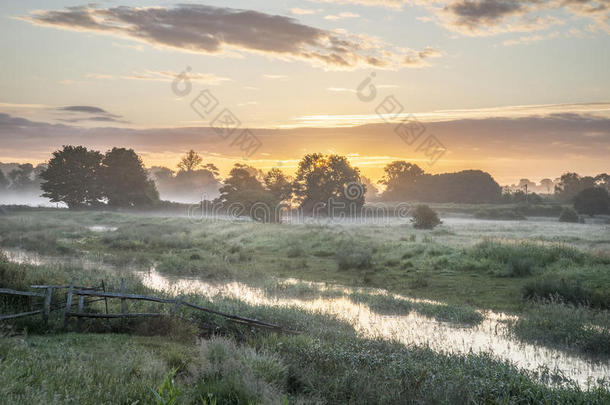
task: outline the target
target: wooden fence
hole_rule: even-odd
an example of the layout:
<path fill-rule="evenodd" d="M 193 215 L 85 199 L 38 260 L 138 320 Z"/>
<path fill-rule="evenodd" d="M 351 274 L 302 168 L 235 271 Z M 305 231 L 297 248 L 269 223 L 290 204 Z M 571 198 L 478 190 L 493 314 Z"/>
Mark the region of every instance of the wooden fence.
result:
<path fill-rule="evenodd" d="M 126 293 L 125 279 L 121 279 L 121 292 L 107 292 L 103 280 L 100 286 L 94 287 L 77 286 L 72 283 L 68 285 L 33 285 L 29 287 L 36 290 L 44 290 L 44 292 L 20 291 L 8 289 L 0 289 L 1 294 L 40 298 L 44 298 L 41 309 L 14 314 L 0 315 L 0 321 L 14 319 L 38 314 L 42 314 L 43 323 L 47 324 L 50 312 L 64 309 L 64 328 L 68 328 L 70 317 L 77 317 L 77 330 L 81 330 L 82 318 L 96 318 L 109 319 L 118 318 L 159 317 L 168 315 L 163 313 L 131 313 L 127 311 L 127 300 L 154 302 L 173 305 L 169 315 L 177 315 L 181 308 L 185 307 L 205 312 L 222 317 L 234 322 L 272 330 L 279 332 L 284 330 L 280 326 L 254 319 L 226 313 L 184 301 L 184 297 L 181 296 L 175 299 Z M 52 306 L 52 298 L 54 290 L 67 289 L 66 303 Z M 105 301 L 105 313 L 85 312 L 85 306 L 97 301 Z M 108 313 L 108 299 L 121 299 L 121 313 Z M 77 310 L 73 311 L 74 301 L 77 301 Z M 86 297 L 91 298 L 86 301 Z"/>

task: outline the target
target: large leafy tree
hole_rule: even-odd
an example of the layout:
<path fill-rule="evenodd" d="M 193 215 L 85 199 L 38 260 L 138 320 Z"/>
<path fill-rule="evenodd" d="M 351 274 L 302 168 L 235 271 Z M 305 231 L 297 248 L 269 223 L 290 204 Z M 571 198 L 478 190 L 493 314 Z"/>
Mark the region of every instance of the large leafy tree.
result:
<path fill-rule="evenodd" d="M 70 209 L 100 204 L 103 196 L 99 183 L 99 178 L 101 167 L 102 155 L 96 151 L 90 151 L 82 146 L 64 146 L 62 150 L 54 152 L 47 168 L 40 173 L 40 178 L 42 179 L 41 188 L 43 192 L 42 196 L 48 198 L 53 202 L 64 202 Z"/>
<path fill-rule="evenodd" d="M 290 181 L 286 175 L 279 169 L 274 168 L 265 174 L 264 179 L 264 183 L 266 188 L 278 202 L 282 202 L 290 199 L 292 194 L 292 185 Z"/>
<path fill-rule="evenodd" d="M 562 175 L 558 184 L 555 185 L 555 194 L 558 198 L 566 201 L 570 201 L 579 193 L 584 190 L 595 186 L 595 178 L 587 176 L 583 178 L 576 173 L 569 172 Z"/>
<path fill-rule="evenodd" d="M 387 186 L 383 194 L 384 199 L 388 201 L 394 201 L 411 200 L 416 198 L 415 194 L 417 182 L 423 177 L 424 171 L 418 165 L 402 161 L 395 161 L 385 166 L 384 171 L 384 175 L 379 183 Z"/>
<path fill-rule="evenodd" d="M 583 190 L 576 195 L 574 199 L 574 208 L 579 213 L 592 216 L 600 214 L 607 214 L 610 210 L 610 197 L 608 192 L 605 188 L 597 187 L 591 187 Z"/>
<path fill-rule="evenodd" d="M 346 157 L 337 155 L 326 155 L 318 153 L 305 155 L 300 162 L 293 185 L 294 195 L 304 213 L 326 214 L 342 212 L 357 213 L 364 204 L 366 188 L 361 182 L 359 170 L 351 166 Z"/>
<path fill-rule="evenodd" d="M 144 167 L 141 159 L 132 149 L 118 148 L 114 148 L 106 153 L 102 161 L 102 166 L 101 185 L 109 206 L 116 207 L 143 207 L 152 205 L 159 201 L 159 195 L 153 180 L 148 179 L 147 173 Z"/>

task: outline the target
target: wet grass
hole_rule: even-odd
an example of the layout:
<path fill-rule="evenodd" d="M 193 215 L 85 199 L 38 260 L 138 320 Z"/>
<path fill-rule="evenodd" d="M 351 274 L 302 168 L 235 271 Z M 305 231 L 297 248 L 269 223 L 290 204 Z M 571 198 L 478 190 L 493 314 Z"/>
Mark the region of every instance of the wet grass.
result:
<path fill-rule="evenodd" d="M 217 297 L 210 299 L 190 294 L 186 300 L 219 310 L 262 320 L 271 320 L 289 330 L 301 331 L 298 335 L 278 335 L 232 323 L 208 313 L 192 312 L 182 314 L 190 322 L 168 317 L 153 321 L 111 322 L 92 320 L 84 323 L 85 334 L 66 333 L 59 328 L 39 332 L 27 322 L 15 323 L 9 333 L 3 328 L 0 337 L 0 398 L 9 403 L 90 404 L 105 403 L 153 403 L 153 391 L 164 393 L 161 387 L 170 384 L 181 404 L 222 403 L 248 404 L 301 403 L 381 403 L 392 404 L 415 403 L 607 403 L 610 399 L 607 381 L 586 390 L 547 370 L 536 372 L 525 371 L 485 354 L 450 355 L 419 347 L 407 347 L 391 340 L 371 339 L 360 336 L 349 323 L 327 315 L 293 307 L 252 305 L 236 299 Z M 71 280 L 85 283 L 101 276 L 92 270 L 45 266 L 19 265 L 1 261 L 2 281 L 10 280 L 10 286 L 20 287 L 45 276 L 63 284 Z M 389 296 L 369 296 L 363 293 L 349 298 L 365 302 L 381 311 L 403 305 L 405 311 L 412 307 Z M 429 311 L 430 316 L 453 320 L 457 317 L 442 306 L 411 303 L 413 310 Z M 169 311 L 155 304 L 130 303 L 130 311 Z M 324 293 L 324 288 L 305 288 L 305 284 L 295 284 L 295 290 L 306 295 Z M 135 278 L 128 285 L 129 291 L 148 292 Z M 117 274 L 103 273 L 111 287 L 118 284 Z M 120 302 L 111 303 L 111 312 L 120 310 Z M 61 319 L 53 318 L 52 322 L 61 324 Z M 92 307 L 101 310 L 101 302 Z"/>
<path fill-rule="evenodd" d="M 588 307 L 566 304 L 556 300 L 546 300 L 528 306 L 520 318 L 510 323 L 510 329 L 515 336 L 522 340 L 548 346 L 577 351 L 593 356 L 598 359 L 610 359 L 610 316 L 608 311 L 602 311 L 592 310 Z"/>

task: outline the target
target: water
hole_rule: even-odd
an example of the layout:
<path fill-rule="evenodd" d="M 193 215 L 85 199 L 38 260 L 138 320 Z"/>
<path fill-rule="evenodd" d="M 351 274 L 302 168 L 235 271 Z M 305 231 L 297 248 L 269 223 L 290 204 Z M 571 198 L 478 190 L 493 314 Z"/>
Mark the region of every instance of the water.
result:
<path fill-rule="evenodd" d="M 143 283 L 150 288 L 177 293 L 190 293 L 199 294 L 212 298 L 217 295 L 237 299 L 253 305 L 284 306 L 294 306 L 308 311 L 324 313 L 348 322 L 362 335 L 374 338 L 388 338 L 397 340 L 407 345 L 426 346 L 438 352 L 461 354 L 485 352 L 490 353 L 503 360 L 508 360 L 518 367 L 530 370 L 538 370 L 542 367 L 560 371 L 564 376 L 576 381 L 585 388 L 589 380 L 594 383 L 598 379 L 610 376 L 610 363 L 584 358 L 575 354 L 519 341 L 510 335 L 505 321 L 517 319 L 515 316 L 489 311 L 484 312 L 485 319 L 478 325 L 471 327 L 457 327 L 453 324 L 437 321 L 412 311 L 407 315 L 381 315 L 374 312 L 365 304 L 355 303 L 345 297 L 332 298 L 320 297 L 312 299 L 298 298 L 270 297 L 262 290 L 237 282 L 222 284 L 214 284 L 195 279 L 167 277 L 153 270 L 141 274 Z M 414 301 L 421 301 L 402 296 L 395 295 L 396 298 Z M 353 289 L 342 287 L 345 294 L 351 293 Z M 311 284 L 321 289 L 326 288 L 323 284 Z M 288 284 L 298 280 L 286 280 Z M 381 289 L 376 293 L 384 293 Z"/>
<path fill-rule="evenodd" d="M 93 232 L 113 232 L 117 230 L 119 228 L 110 226 L 102 225 L 95 225 L 97 226 L 92 226 L 88 227 L 89 230 Z"/>
<path fill-rule="evenodd" d="M 238 282 L 212 283 L 193 278 L 167 277 L 153 269 L 146 272 L 137 272 L 146 287 L 175 294 L 188 293 L 200 294 L 211 299 L 217 296 L 237 299 L 253 305 L 290 306 L 313 312 L 327 314 L 350 323 L 358 333 L 366 337 L 394 339 L 408 346 L 426 346 L 438 352 L 454 354 L 490 353 L 502 360 L 508 360 L 518 367 L 536 371 L 543 367 L 556 371 L 586 387 L 588 382 L 594 383 L 598 379 L 610 376 L 610 363 L 591 359 L 576 354 L 519 341 L 510 335 L 506 322 L 517 317 L 511 315 L 489 311 L 483 312 L 484 320 L 476 326 L 466 327 L 435 320 L 412 311 L 407 315 L 381 315 L 374 312 L 365 304 L 352 302 L 346 296 L 334 297 L 301 298 L 269 296 L 264 290 Z M 39 265 L 66 261 L 66 258 L 51 258 L 15 249 L 2 249 L 9 259 L 15 262 Z M 330 286 L 320 283 L 309 283 L 320 291 L 328 288 L 348 295 L 355 290 L 346 287 Z M 100 264 L 85 259 L 68 259 L 74 264 L 78 263 L 85 268 L 99 268 Z M 412 301 L 425 301 L 396 295 L 394 297 Z M 288 279 L 285 283 L 303 283 L 298 280 Z M 371 290 L 370 293 L 386 293 L 382 290 Z M 264 321 L 273 322 L 272 318 Z"/>

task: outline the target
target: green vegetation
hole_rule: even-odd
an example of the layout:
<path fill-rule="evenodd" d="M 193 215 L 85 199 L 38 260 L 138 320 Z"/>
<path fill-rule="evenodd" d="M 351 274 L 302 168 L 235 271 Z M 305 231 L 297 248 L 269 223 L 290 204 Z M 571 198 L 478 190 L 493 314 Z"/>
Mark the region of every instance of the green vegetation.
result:
<path fill-rule="evenodd" d="M 0 257 L 0 287 L 26 289 L 28 285 L 43 283 L 96 285 L 103 278 L 110 290 L 117 290 L 120 277 L 126 277 L 129 292 L 150 293 L 133 271 L 154 268 L 167 275 L 196 277 L 208 281 L 238 280 L 262 288 L 267 297 L 313 299 L 319 297 L 342 297 L 368 306 L 379 315 L 405 315 L 412 312 L 467 328 L 481 323 L 484 309 L 499 309 L 522 315 L 509 327 L 519 339 L 608 359 L 609 257 L 603 251 L 609 242 L 601 229 L 597 235 L 587 224 L 587 234 L 557 234 L 588 247 L 580 250 L 567 242 L 522 240 L 522 235 L 531 235 L 531 222 L 509 228 L 467 225 L 462 228 L 445 224 L 431 231 L 418 230 L 405 223 L 388 226 L 288 225 L 203 220 L 195 222 L 186 218 L 91 212 L 35 211 L 12 212 L 0 221 L 0 244 L 61 258 L 59 262 L 42 260 L 42 265 L 16 264 Z M 288 306 L 251 305 L 236 299 L 190 295 L 185 299 L 219 310 L 277 323 L 300 334 L 275 335 L 261 330 L 251 330 L 209 314 L 182 311 L 188 322 L 177 318 L 125 322 L 85 320 L 82 334 L 64 333 L 59 312 L 53 312 L 49 330 L 42 330 L 38 319 L 26 318 L 0 330 L 0 397 L 11 403 L 173 403 L 185 404 L 256 403 L 490 403 L 604 403 L 610 401 L 608 381 L 586 390 L 547 370 L 537 373 L 521 370 L 485 354 L 455 355 L 359 335 L 349 323 L 319 313 Z M 130 303 L 130 311 L 170 313 L 171 308 L 149 303 Z M 332 285 L 314 284 L 307 280 L 388 289 L 388 294 L 365 288 L 350 293 Z M 28 307 L 27 300 L 0 298 L 1 311 Z M 439 304 L 395 297 L 392 293 L 437 300 Z M 562 230 L 567 225 L 549 221 L 539 226 Z M 91 231 L 93 225 L 116 227 L 115 231 Z M 110 311 L 119 312 L 121 303 L 110 300 Z M 102 311 L 102 303 L 94 303 L 89 310 Z M 555 297 L 553 302 L 540 302 L 538 298 Z M 290 276 L 302 281 L 277 281 Z M 58 292 L 53 302 L 64 301 Z"/>
<path fill-rule="evenodd" d="M 562 222 L 574 223 L 578 223 L 580 220 L 578 213 L 573 209 L 569 207 L 564 207 L 566 208 L 563 208 L 559 217 L 559 221 Z"/>
<path fill-rule="evenodd" d="M 544 301 L 528 307 L 517 321 L 512 322 L 511 329 L 516 336 L 524 340 L 546 345 L 555 346 L 581 351 L 585 353 L 600 356 L 610 356 L 610 319 L 607 311 L 592 311 L 586 307 L 569 305 L 554 301 Z"/>
<path fill-rule="evenodd" d="M 442 223 L 438 216 L 438 214 L 427 205 L 417 205 L 414 209 L 412 213 L 412 221 L 414 228 L 419 229 L 432 229 L 441 224 Z"/>

